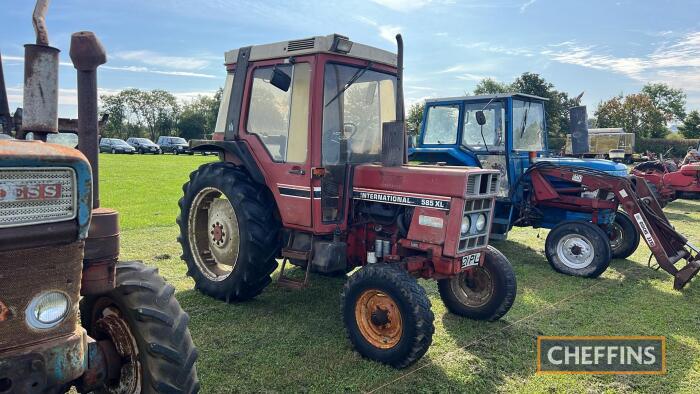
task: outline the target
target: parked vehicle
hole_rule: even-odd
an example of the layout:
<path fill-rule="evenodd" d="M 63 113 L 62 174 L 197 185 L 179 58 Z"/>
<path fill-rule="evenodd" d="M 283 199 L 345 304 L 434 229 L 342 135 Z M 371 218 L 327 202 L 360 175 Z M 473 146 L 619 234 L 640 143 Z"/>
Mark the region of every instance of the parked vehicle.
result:
<path fill-rule="evenodd" d="M 584 158 L 591 158 L 608 159 L 629 164 L 633 163 L 633 158 L 635 142 L 635 134 L 625 132 L 623 128 L 592 128 L 588 130 L 588 152 L 580 154 L 572 154 L 571 135 L 567 133 L 565 148 L 565 155 Z"/>
<path fill-rule="evenodd" d="M 123 140 L 114 138 L 101 138 L 99 144 L 99 151 L 102 152 L 116 154 L 131 154 L 135 153 L 136 149 Z"/>
<path fill-rule="evenodd" d="M 498 194 L 491 237 L 504 239 L 513 225 L 551 228 L 545 242 L 545 254 L 552 268 L 564 274 L 588 277 L 596 277 L 606 270 L 612 257 L 625 258 L 637 249 L 641 233 L 662 269 L 674 276 L 674 288 L 681 289 L 700 269 L 699 251 L 670 226 L 651 190 L 643 179 L 627 175 L 626 165 L 605 160 L 546 157 L 547 145 L 544 105 L 546 99 L 525 94 L 500 94 L 496 95 L 427 100 L 418 147 L 411 150 L 410 159 L 424 162 L 441 162 L 445 164 L 498 169 L 501 173 L 501 182 L 496 186 Z M 570 108 L 575 146 L 585 147 L 587 140 L 578 128 L 585 127 L 585 106 Z M 681 259 L 688 263 L 680 270 L 673 265 Z M 438 189 L 447 184 L 435 184 Z"/>
<path fill-rule="evenodd" d="M 631 171 L 632 174 L 644 179 L 648 182 L 654 192 L 662 207 L 671 202 L 677 199 L 700 199 L 700 162 L 690 162 L 686 164 L 677 163 L 671 160 L 655 160 L 636 164 Z"/>
<path fill-rule="evenodd" d="M 150 153 L 155 154 L 161 154 L 162 152 L 159 146 L 154 143 L 149 139 L 145 138 L 133 137 L 129 137 L 126 142 L 135 149 L 137 153 L 142 154 Z"/>
<path fill-rule="evenodd" d="M 194 151 L 220 151 L 221 162 L 205 164 L 191 174 L 183 189 L 178 220 L 183 257 L 199 291 L 226 302 L 243 301 L 257 296 L 271 281 L 270 275 L 277 266 L 277 257 L 283 259 L 278 285 L 296 288 L 307 287 L 310 271 L 341 275 L 361 266 L 347 281 L 341 295 L 341 314 L 351 344 L 362 356 L 403 369 L 422 357 L 432 342 L 434 317 L 428 296 L 416 278 L 437 279 L 440 295 L 448 310 L 462 317 L 496 321 L 510 309 L 516 294 L 516 278 L 507 258 L 487 243 L 499 171 L 485 169 L 406 165 L 404 152 L 403 49 L 398 35 L 398 55 L 357 43 L 337 34 L 238 49 L 225 53 L 228 73 L 214 139 L 190 141 Z M 288 263 L 305 268 L 304 280 L 289 278 Z"/>
<path fill-rule="evenodd" d="M 159 136 L 157 143 L 163 153 L 172 153 L 176 155 L 181 154 L 194 154 L 189 148 L 189 143 L 183 138 L 179 137 L 167 136 Z"/>
<path fill-rule="evenodd" d="M 188 327 L 188 317 L 174 297 L 174 287 L 157 274 L 157 270 L 137 261 L 119 261 L 119 229 L 117 211 L 99 206 L 96 68 L 107 60 L 101 44 L 92 32 L 74 33 L 71 38 L 70 57 L 78 73 L 78 134 L 54 139 L 61 142 L 78 141 L 81 150 L 45 142 L 48 136 L 59 136 L 57 122 L 59 50 L 49 46 L 44 17 L 49 0 L 38 0 L 34 13 L 37 44 L 25 45 L 25 72 L 36 77 L 24 79 L 24 115 L 22 119 L 0 119 L 4 124 L 16 124 L 22 138 L 0 141 L 0 393 L 62 393 L 74 386 L 81 392 L 113 393 L 196 392 L 199 387 L 194 363 L 197 356 Z M 7 103 L 7 92 L 0 88 L 0 104 Z M 35 140 L 23 140 L 25 135 L 32 134 Z"/>

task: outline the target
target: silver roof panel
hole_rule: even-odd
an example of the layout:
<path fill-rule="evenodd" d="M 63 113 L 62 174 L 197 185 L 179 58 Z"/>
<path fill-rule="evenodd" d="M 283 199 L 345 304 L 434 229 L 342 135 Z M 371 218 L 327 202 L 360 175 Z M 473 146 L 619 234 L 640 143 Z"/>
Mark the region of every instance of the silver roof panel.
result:
<path fill-rule="evenodd" d="M 503 98 L 514 97 L 521 97 L 530 99 L 534 99 L 546 101 L 550 99 L 532 95 L 521 93 L 504 93 L 502 94 L 494 94 L 482 95 L 466 96 L 454 97 L 440 98 L 426 99 L 425 101 L 428 103 L 436 102 L 455 101 L 478 100 L 486 100 Z"/>
<path fill-rule="evenodd" d="M 339 53 L 330 51 L 335 35 L 334 33 L 326 36 L 318 36 L 295 40 L 284 41 L 275 43 L 258 45 L 252 46 L 249 60 L 254 61 L 322 53 L 340 54 Z M 354 41 L 351 50 L 346 56 L 367 60 L 392 66 L 397 66 L 397 58 L 396 54 L 388 51 L 355 42 Z M 239 49 L 236 49 L 225 52 L 225 64 L 231 64 L 236 63 Z"/>

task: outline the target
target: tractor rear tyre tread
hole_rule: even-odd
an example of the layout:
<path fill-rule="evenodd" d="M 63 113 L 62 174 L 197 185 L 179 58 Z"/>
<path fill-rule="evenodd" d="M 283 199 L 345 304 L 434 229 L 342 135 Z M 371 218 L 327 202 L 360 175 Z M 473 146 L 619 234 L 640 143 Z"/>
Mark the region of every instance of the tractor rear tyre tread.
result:
<path fill-rule="evenodd" d="M 404 368 L 410 366 L 424 355 L 432 342 L 432 336 L 434 332 L 434 316 L 431 308 L 431 304 L 424 289 L 418 284 L 417 280 L 401 267 L 390 263 L 378 263 L 365 266 L 352 275 L 347 281 L 343 288 L 341 295 L 341 313 L 346 330 L 346 334 L 354 349 L 361 355 L 366 358 L 390 365 L 396 368 Z M 401 313 L 403 331 L 400 339 L 396 345 L 388 349 L 382 349 L 373 345 L 365 339 L 360 330 L 356 321 L 355 310 L 356 303 L 363 291 L 371 289 L 376 289 L 389 295 L 397 304 Z"/>
<path fill-rule="evenodd" d="M 633 222 L 626 213 L 619 211 L 616 212 L 615 221 L 616 225 L 620 227 L 622 231 L 622 243 L 616 248 L 611 249 L 613 259 L 624 259 L 635 253 L 640 241 L 640 235 Z"/>
<path fill-rule="evenodd" d="M 242 301 L 250 299 L 261 293 L 272 281 L 270 275 L 279 266 L 276 260 L 280 247 L 280 239 L 279 235 L 281 226 L 275 215 L 275 205 L 273 197 L 266 188 L 253 182 L 247 173 L 231 163 L 219 162 L 205 164 L 190 174 L 190 180 L 183 187 L 184 196 L 179 200 L 180 213 L 176 219 L 181 231 L 178 240 L 182 247 L 183 253 L 180 257 L 186 262 L 188 269 L 187 274 L 195 280 L 195 288 L 205 294 L 226 302 Z M 237 261 L 233 270 L 226 279 L 219 281 L 209 280 L 197 267 L 189 244 L 187 220 L 192 202 L 199 190 L 212 185 L 223 192 L 233 207 L 238 220 L 240 241 Z"/>
<path fill-rule="evenodd" d="M 446 279 L 438 280 L 438 288 L 440 296 L 447 309 L 454 314 L 476 320 L 496 321 L 506 314 L 513 305 L 517 292 L 516 277 L 512 266 L 507 258 L 497 249 L 489 245 L 485 254 L 485 261 L 482 268 L 488 271 L 491 276 L 495 277 L 493 284 L 493 293 L 489 300 L 483 305 L 477 307 L 466 305 L 460 299 L 460 295 L 455 293 L 454 281 L 465 280 L 461 275 Z"/>
<path fill-rule="evenodd" d="M 176 393 L 197 393 L 200 388 L 195 365 L 198 354 L 188 329 L 189 316 L 183 310 L 174 296 L 175 289 L 160 276 L 156 268 L 149 267 L 138 261 L 120 262 L 116 265 L 116 287 L 106 294 L 84 296 L 80 304 L 80 312 L 82 324 L 93 338 L 100 339 L 100 334 L 96 335 L 94 323 L 100 318 L 100 312 L 108 305 L 115 305 L 137 343 L 141 373 L 141 392 Z"/>
<path fill-rule="evenodd" d="M 575 221 L 567 221 L 559 224 L 550 231 L 545 242 L 545 253 L 549 263 L 555 271 L 563 274 L 582 277 L 595 278 L 601 275 L 608 267 L 612 258 L 612 254 L 609 237 L 600 227 L 589 222 Z M 577 235 L 588 240 L 592 244 L 593 259 L 587 266 L 579 268 L 574 268 L 567 266 L 557 253 L 557 245 L 562 238 L 570 235 Z"/>

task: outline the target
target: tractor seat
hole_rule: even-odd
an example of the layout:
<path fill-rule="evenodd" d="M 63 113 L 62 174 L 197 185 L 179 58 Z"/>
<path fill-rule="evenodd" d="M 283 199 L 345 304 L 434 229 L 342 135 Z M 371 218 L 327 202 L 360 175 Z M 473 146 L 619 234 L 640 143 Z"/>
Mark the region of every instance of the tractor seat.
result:
<path fill-rule="evenodd" d="M 680 171 L 683 175 L 692 176 L 697 176 L 700 171 L 700 163 L 696 163 L 694 164 L 688 164 L 681 167 Z"/>

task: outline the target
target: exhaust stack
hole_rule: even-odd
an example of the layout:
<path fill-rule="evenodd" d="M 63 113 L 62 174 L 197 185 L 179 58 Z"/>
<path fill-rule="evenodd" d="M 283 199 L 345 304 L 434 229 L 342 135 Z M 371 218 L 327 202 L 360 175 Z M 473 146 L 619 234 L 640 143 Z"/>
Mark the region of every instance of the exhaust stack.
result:
<path fill-rule="evenodd" d="M 58 83 L 59 49 L 49 46 L 48 33 L 45 22 L 45 16 L 50 0 L 38 0 L 33 15 L 33 23 L 36 35 L 36 44 L 25 44 L 24 83 L 22 131 L 20 138 L 29 132 L 35 133 L 35 139 L 46 140 L 46 134 L 58 132 Z"/>

